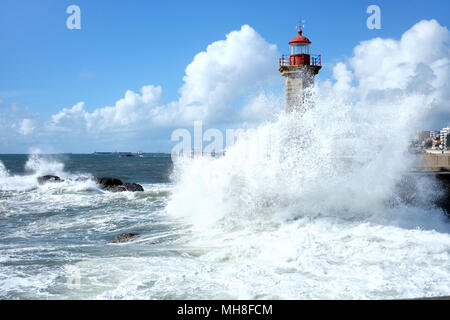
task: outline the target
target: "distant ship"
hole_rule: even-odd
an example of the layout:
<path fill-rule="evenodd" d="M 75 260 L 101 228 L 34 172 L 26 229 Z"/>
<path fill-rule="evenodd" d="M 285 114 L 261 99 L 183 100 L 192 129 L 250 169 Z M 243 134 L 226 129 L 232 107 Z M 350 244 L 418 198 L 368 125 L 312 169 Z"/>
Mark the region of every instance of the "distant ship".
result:
<path fill-rule="evenodd" d="M 144 153 L 141 151 L 136 152 L 135 154 L 131 152 L 116 152 L 118 151 L 110 152 L 98 152 L 96 151 L 92 153 L 95 155 L 105 155 L 118 154 L 120 158 L 121 157 L 133 157 L 136 155 L 140 157 L 143 157 Z"/>
<path fill-rule="evenodd" d="M 119 155 L 121 157 L 134 157 L 134 155 L 130 152 L 120 152 Z"/>
<path fill-rule="evenodd" d="M 100 155 L 113 154 L 113 152 L 95 152 L 92 154 L 96 155 Z"/>

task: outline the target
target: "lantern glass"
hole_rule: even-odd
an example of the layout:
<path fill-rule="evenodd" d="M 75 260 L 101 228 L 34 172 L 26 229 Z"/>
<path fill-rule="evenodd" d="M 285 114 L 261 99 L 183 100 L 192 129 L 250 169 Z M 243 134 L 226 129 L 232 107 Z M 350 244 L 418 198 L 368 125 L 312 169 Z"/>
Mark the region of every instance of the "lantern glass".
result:
<path fill-rule="evenodd" d="M 301 54 L 310 54 L 310 46 L 309 44 L 305 44 L 299 43 L 297 44 L 291 44 L 290 47 L 290 55 Z"/>

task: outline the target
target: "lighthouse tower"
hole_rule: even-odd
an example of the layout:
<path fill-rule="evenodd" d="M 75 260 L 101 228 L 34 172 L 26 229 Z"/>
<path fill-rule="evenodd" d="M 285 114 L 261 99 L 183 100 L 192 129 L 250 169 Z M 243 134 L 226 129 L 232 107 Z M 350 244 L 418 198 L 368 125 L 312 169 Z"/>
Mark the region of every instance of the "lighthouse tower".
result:
<path fill-rule="evenodd" d="M 301 111 L 305 96 L 304 92 L 306 88 L 314 84 L 314 76 L 317 75 L 322 66 L 321 65 L 321 55 L 310 55 L 310 48 L 311 42 L 307 37 L 303 36 L 301 26 L 298 30 L 298 35 L 293 38 L 289 43 L 290 47 L 290 54 L 282 56 L 279 61 L 279 71 L 286 79 L 285 85 L 286 105 L 286 111 L 290 112 L 294 110 Z"/>

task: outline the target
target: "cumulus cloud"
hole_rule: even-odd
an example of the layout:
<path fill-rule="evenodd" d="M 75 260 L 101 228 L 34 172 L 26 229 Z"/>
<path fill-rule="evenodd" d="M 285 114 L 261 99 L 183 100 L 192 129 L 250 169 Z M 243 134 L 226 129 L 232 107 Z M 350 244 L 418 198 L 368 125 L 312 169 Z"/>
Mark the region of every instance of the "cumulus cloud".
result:
<path fill-rule="evenodd" d="M 179 102 L 184 108 L 186 118 L 191 119 L 198 117 L 214 122 L 222 121 L 234 111 L 231 107 L 233 101 L 239 96 L 248 92 L 253 89 L 273 83 L 279 78 L 276 65 L 278 53 L 276 46 L 268 43 L 253 29 L 245 24 L 239 31 L 234 31 L 228 34 L 225 40 L 215 42 L 208 46 L 206 51 L 197 54 L 191 64 L 187 65 L 184 84 L 180 90 L 181 96 Z"/>
<path fill-rule="evenodd" d="M 405 32 L 399 40 L 377 38 L 362 42 L 354 48 L 352 57 L 345 63 L 340 62 L 333 68 L 333 76 L 336 81 L 332 86 L 328 81 L 322 86 L 329 89 L 332 87 L 334 94 L 347 98 L 356 98 L 360 100 L 387 98 L 393 94 L 415 94 L 420 93 L 424 95 L 433 107 L 424 120 L 423 127 L 433 129 L 445 125 L 445 119 L 450 120 L 450 50 L 448 45 L 450 34 L 447 28 L 442 26 L 435 20 L 423 20 L 416 24 L 410 29 Z"/>
<path fill-rule="evenodd" d="M 416 24 L 409 30 L 404 33 L 399 41 L 379 38 L 363 42 L 354 49 L 354 57 L 350 60 L 350 64 L 354 71 L 355 76 L 359 79 L 361 87 L 366 90 L 399 88 L 403 89 L 406 88 L 409 82 L 420 70 L 417 69 L 420 65 L 429 67 L 433 72 L 441 73 L 437 68 L 442 66 L 443 63 L 448 65 L 449 51 L 446 44 L 449 40 L 449 33 L 447 28 L 440 26 L 436 20 L 425 20 Z M 439 83 L 434 83 L 434 86 L 443 85 Z M 431 79 L 423 79 L 426 81 Z"/>
<path fill-rule="evenodd" d="M 51 129 L 55 131 L 70 131 L 74 129 L 83 127 L 85 124 L 86 116 L 87 112 L 84 111 L 84 102 L 79 102 L 71 108 L 64 108 L 58 113 L 52 116 L 50 124 L 47 126 Z"/>
<path fill-rule="evenodd" d="M 78 128 L 94 132 L 102 132 L 119 131 L 136 130 L 139 126 L 144 126 L 153 122 L 155 113 L 158 112 L 158 106 L 162 93 L 161 87 L 149 86 L 145 86 L 141 89 L 141 93 L 136 93 L 130 90 L 126 91 L 124 98 L 120 99 L 112 106 L 108 106 L 96 109 L 92 112 L 85 111 L 85 102 L 79 102 L 71 108 L 64 108 L 58 114 L 53 115 L 48 127 L 54 130 L 59 130 L 63 131 L 67 128 L 75 125 Z"/>
<path fill-rule="evenodd" d="M 167 130 L 176 126 L 192 126 L 193 120 L 203 120 L 205 125 L 223 125 L 228 123 L 259 122 L 271 119 L 283 106 L 284 94 L 274 95 L 263 91 L 268 85 L 283 83 L 277 69 L 277 47 L 267 42 L 250 26 L 244 25 L 238 30 L 230 32 L 224 39 L 210 44 L 205 50 L 197 54 L 186 68 L 178 100 L 167 103 L 162 102 L 163 89 L 159 86 L 149 85 L 143 86 L 139 92 L 128 90 L 121 99 L 110 106 L 104 106 L 89 110 L 83 101 L 55 113 L 44 125 L 25 114 L 19 122 L 15 116 L 13 121 L 2 119 L 18 134 L 31 138 L 40 132 L 50 139 L 54 137 L 93 137 L 93 141 L 107 135 L 111 142 L 115 137 L 128 138 L 134 134 Z M 400 39 L 387 39 L 377 38 L 362 42 L 355 47 L 351 58 L 332 67 L 334 81 L 327 80 L 319 84 L 321 96 L 331 94 L 340 99 L 349 99 L 367 102 L 371 99 L 383 98 L 388 101 L 391 94 L 422 94 L 428 105 L 431 100 L 433 109 L 423 123 L 423 128 L 437 129 L 447 124 L 450 117 L 450 66 L 449 31 L 435 20 L 422 20 L 405 32 Z M 3 136 L 3 141 L 10 141 L 11 132 Z"/>
<path fill-rule="evenodd" d="M 239 108 L 233 107 L 233 102 L 239 97 L 262 87 L 279 81 L 276 66 L 277 49 L 275 45 L 267 43 L 255 30 L 247 25 L 243 25 L 240 30 L 233 31 L 226 35 L 226 39 L 212 43 L 204 51 L 197 54 L 185 70 L 184 82 L 180 90 L 180 99 L 166 104 L 161 104 L 162 90 L 160 86 L 144 86 L 139 94 L 128 89 L 123 98 L 119 100 L 112 106 L 101 107 L 91 112 L 86 111 L 84 102 L 80 102 L 70 108 L 65 108 L 53 116 L 47 127 L 52 130 L 62 131 L 71 130 L 75 127 L 90 132 L 117 132 L 143 130 L 154 127 L 180 125 L 192 125 L 194 120 L 201 120 L 209 124 L 215 124 L 241 120 Z M 246 119 L 251 118 L 251 114 L 246 113 Z"/>

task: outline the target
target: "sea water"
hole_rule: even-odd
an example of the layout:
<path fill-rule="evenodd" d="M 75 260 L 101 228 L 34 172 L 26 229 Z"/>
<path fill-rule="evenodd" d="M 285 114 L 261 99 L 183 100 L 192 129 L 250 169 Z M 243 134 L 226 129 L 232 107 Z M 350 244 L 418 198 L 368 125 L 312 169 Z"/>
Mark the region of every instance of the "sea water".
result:
<path fill-rule="evenodd" d="M 409 170 L 415 158 L 407 152 L 409 138 L 427 104 L 420 96 L 411 97 L 399 96 L 361 104 L 322 97 L 299 113 L 280 114 L 276 121 L 265 123 L 242 134 L 235 145 L 227 149 L 224 157 L 182 157 L 172 160 L 169 154 L 145 154 L 141 157 L 123 158 L 116 154 L 102 155 L 0 155 L 0 298 L 5 299 L 393 299 L 448 295 L 450 291 L 450 223 L 443 210 L 432 205 L 442 188 L 433 177 L 412 174 Z M 144 192 L 113 193 L 101 190 L 89 177 L 106 177 L 143 184 Z M 64 182 L 38 185 L 37 177 L 46 174 L 59 175 Z M 137 237 L 126 243 L 112 243 L 115 236 L 127 232 L 139 233 Z"/>

